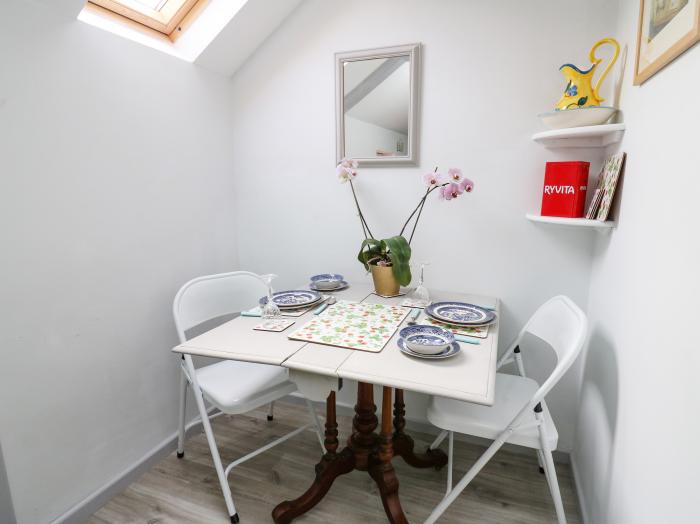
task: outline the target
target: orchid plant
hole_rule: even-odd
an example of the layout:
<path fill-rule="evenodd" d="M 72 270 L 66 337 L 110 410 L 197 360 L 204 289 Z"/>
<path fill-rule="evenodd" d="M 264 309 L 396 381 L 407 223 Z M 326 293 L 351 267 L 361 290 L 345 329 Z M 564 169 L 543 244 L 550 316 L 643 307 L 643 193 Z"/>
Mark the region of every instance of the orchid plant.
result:
<path fill-rule="evenodd" d="M 370 265 L 385 266 L 391 266 L 393 274 L 400 285 L 405 286 L 411 282 L 410 264 L 411 250 L 410 246 L 428 196 L 436 190 L 440 199 L 448 201 L 458 198 L 462 194 L 472 192 L 475 184 L 463 175 L 462 171 L 457 168 L 450 168 L 446 174 L 439 173 L 437 166 L 434 171 L 423 175 L 423 181 L 426 187 L 425 192 L 414 209 L 404 223 L 398 235 L 385 239 L 376 239 L 372 233 L 361 209 L 353 183 L 357 176 L 358 162 L 352 159 L 343 159 L 337 166 L 337 174 L 341 183 L 349 183 L 361 223 L 364 237 L 357 259 L 362 263 L 366 270 L 370 270 Z M 413 219 L 413 223 L 408 240 L 403 236 Z"/>

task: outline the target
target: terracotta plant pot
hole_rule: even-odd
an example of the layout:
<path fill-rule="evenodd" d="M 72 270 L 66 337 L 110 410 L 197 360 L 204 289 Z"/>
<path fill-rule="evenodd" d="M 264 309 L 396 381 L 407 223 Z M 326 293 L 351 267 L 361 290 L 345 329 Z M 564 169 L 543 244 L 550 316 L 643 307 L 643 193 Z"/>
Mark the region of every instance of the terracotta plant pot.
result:
<path fill-rule="evenodd" d="M 393 273 L 393 270 L 391 266 L 384 266 L 370 265 L 370 269 L 372 274 L 375 290 L 377 294 L 387 296 L 393 296 L 398 294 L 400 286 Z"/>

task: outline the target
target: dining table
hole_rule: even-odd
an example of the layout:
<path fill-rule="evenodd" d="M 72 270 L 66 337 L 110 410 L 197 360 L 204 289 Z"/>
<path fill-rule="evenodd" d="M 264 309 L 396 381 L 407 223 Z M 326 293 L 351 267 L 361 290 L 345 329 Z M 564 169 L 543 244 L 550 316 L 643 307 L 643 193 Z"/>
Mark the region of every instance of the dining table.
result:
<path fill-rule="evenodd" d="M 405 407 L 405 390 L 489 406 L 493 404 L 497 361 L 499 299 L 454 291 L 430 290 L 432 302 L 457 301 L 478 305 L 496 312 L 496 320 L 489 326 L 487 336 L 472 344 L 460 343 L 461 349 L 455 356 L 444 359 L 422 359 L 404 354 L 397 346 L 398 332 L 409 320 L 408 314 L 381 351 L 372 352 L 288 338 L 290 333 L 316 317 L 313 309 L 294 319 L 295 325 L 281 332 L 253 330 L 261 318 L 239 316 L 175 347 L 173 352 L 208 357 L 281 366 L 289 370 L 289 376 L 303 395 L 312 400 L 326 402 L 324 454 L 315 466 L 315 476 L 310 486 L 295 499 L 279 502 L 271 512 L 275 524 L 285 524 L 309 511 L 327 494 L 336 478 L 355 470 L 367 472 L 377 485 L 388 521 L 397 524 L 408 523 L 399 496 L 399 481 L 391 461 L 397 456 L 414 468 L 440 468 L 447 464 L 447 455 L 439 449 L 417 451 L 413 440 L 406 430 Z M 336 395 L 345 380 L 357 381 L 357 397 L 351 435 L 341 450 L 336 417 Z M 346 289 L 330 293 L 336 300 L 395 306 L 401 306 L 406 296 L 385 297 L 374 294 L 372 285 L 352 282 Z M 381 387 L 380 421 L 374 397 L 374 385 Z M 417 323 L 422 323 L 423 312 Z"/>

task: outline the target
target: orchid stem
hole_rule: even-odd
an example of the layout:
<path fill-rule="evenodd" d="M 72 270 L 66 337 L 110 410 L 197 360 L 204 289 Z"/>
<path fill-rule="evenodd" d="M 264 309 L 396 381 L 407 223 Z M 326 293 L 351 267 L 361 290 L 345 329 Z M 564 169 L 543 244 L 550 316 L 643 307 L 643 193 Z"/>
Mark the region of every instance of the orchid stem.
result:
<path fill-rule="evenodd" d="M 412 239 L 414 235 L 420 218 L 425 204 L 426 199 L 424 198 L 421 206 L 417 216 L 408 242 L 409 246 L 410 246 Z"/>
<path fill-rule="evenodd" d="M 438 187 L 441 187 L 447 184 L 443 184 L 438 186 L 429 187 L 425 194 L 419 202 L 417 206 L 409 216 L 403 226 L 400 232 L 399 236 L 402 236 L 407 226 L 411 219 L 415 214 L 424 204 L 427 197 L 432 191 Z M 438 169 L 438 165 L 434 169 L 434 173 L 436 173 Z M 415 232 L 415 225 L 414 230 Z"/>
<path fill-rule="evenodd" d="M 403 235 L 404 232 L 407 226 L 411 219 L 415 214 L 424 202 L 430 192 L 431 192 L 438 186 L 434 186 L 436 187 L 429 188 L 421 199 L 416 207 L 413 211 L 409 216 L 403 226 L 400 232 L 399 236 Z"/>
<path fill-rule="evenodd" d="M 352 180 L 349 180 L 353 196 L 360 218 L 364 235 L 367 240 L 369 233 L 369 238 L 375 239 L 374 238 L 361 210 L 354 188 Z"/>
<path fill-rule="evenodd" d="M 400 232 L 400 236 L 403 234 L 411 219 L 417 212 L 419 213 L 416 221 L 416 225 L 422 211 L 422 205 L 423 207 L 427 198 L 430 193 L 437 189 L 445 186 L 449 184 L 449 182 L 438 185 L 432 187 L 428 189 L 414 210 L 409 216 L 402 228 Z M 415 225 L 414 230 L 415 232 Z"/>

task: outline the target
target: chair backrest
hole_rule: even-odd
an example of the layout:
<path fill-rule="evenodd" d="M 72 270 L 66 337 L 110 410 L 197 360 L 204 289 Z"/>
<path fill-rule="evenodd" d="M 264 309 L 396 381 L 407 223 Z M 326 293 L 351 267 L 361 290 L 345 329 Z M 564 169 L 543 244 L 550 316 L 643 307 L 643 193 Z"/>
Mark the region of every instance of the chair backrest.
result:
<path fill-rule="evenodd" d="M 173 307 L 173 313 L 177 331 L 181 343 L 186 341 L 185 331 L 208 320 L 232 313 L 236 313 L 254 306 L 261 297 L 267 295 L 267 287 L 263 279 L 255 273 L 244 271 L 232 272 L 198 277 L 188 282 L 181 287 L 174 300 Z"/>
<path fill-rule="evenodd" d="M 534 405 L 544 397 L 566 372 L 580 354 L 587 336 L 588 322 L 586 315 L 572 300 L 565 296 L 561 295 L 554 297 L 539 307 L 523 328 L 517 340 L 521 340 L 525 333 L 532 334 L 550 345 L 557 355 L 557 363 L 551 374 L 540 387 L 533 400 Z"/>

